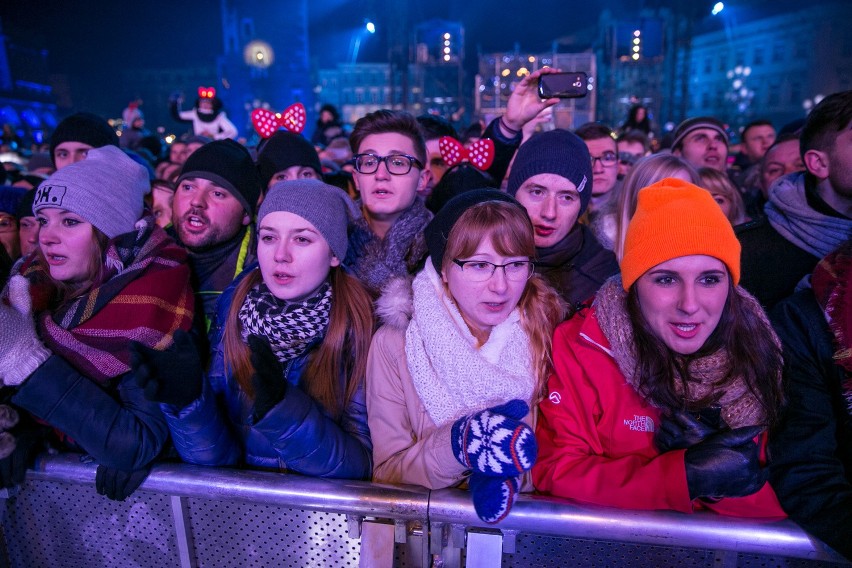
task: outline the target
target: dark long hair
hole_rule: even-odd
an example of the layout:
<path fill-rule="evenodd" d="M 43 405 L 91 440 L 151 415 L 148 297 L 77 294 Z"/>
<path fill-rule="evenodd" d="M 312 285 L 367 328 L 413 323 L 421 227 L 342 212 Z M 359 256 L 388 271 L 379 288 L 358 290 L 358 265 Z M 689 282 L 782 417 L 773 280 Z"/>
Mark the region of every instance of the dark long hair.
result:
<path fill-rule="evenodd" d="M 780 379 L 783 363 L 781 348 L 774 341 L 771 328 L 765 320 L 753 317 L 747 311 L 744 298 L 737 293 L 729 276 L 729 292 L 718 325 L 702 347 L 695 354 L 683 355 L 673 352 L 653 332 L 641 312 L 635 284 L 629 290 L 626 298 L 627 310 L 633 326 L 639 391 L 650 400 L 665 408 L 695 411 L 716 403 L 713 396 L 688 403 L 676 390 L 676 381 L 680 382 L 683 392 L 688 392 L 687 384 L 690 380 L 689 367 L 692 361 L 722 349 L 728 354 L 730 363 L 724 378 L 716 384 L 722 389 L 737 377 L 741 377 L 749 390 L 759 401 L 766 417 L 766 424 L 770 429 L 777 425 L 780 409 L 783 403 L 783 392 Z"/>

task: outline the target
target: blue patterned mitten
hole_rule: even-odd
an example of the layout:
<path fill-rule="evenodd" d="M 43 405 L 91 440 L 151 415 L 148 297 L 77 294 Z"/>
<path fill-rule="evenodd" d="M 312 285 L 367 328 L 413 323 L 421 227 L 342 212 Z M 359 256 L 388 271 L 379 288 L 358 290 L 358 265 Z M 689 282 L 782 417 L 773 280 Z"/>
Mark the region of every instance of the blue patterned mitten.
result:
<path fill-rule="evenodd" d="M 452 450 L 458 461 L 466 467 L 487 476 L 503 478 L 517 476 L 531 468 L 537 458 L 537 445 L 533 431 L 522 420 L 530 410 L 527 403 L 517 398 L 502 405 L 490 408 L 459 419 L 453 425 L 451 435 Z"/>
<path fill-rule="evenodd" d="M 469 486 L 475 510 L 480 519 L 487 523 L 496 523 L 504 519 L 508 514 L 517 497 L 520 483 L 519 478 L 511 477 L 504 479 L 486 476 L 475 472 L 469 477 Z"/>

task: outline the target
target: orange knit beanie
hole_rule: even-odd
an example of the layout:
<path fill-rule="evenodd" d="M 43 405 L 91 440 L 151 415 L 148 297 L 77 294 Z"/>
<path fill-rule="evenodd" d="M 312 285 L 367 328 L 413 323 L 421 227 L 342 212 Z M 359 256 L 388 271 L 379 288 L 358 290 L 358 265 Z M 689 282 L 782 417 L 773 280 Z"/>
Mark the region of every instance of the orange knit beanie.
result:
<path fill-rule="evenodd" d="M 644 273 L 658 264 L 679 257 L 693 255 L 707 255 L 721 260 L 727 267 L 735 285 L 739 282 L 741 246 L 730 223 L 709 192 L 690 183 L 676 178 L 666 178 L 639 191 L 636 211 L 627 228 L 623 257 L 620 263 L 623 287 L 626 291 Z"/>

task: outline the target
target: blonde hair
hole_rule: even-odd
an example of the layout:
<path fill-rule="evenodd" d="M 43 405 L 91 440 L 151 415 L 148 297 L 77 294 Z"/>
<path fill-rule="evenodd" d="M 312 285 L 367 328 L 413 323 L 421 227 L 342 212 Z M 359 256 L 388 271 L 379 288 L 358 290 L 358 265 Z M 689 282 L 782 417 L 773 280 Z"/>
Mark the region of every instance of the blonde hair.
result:
<path fill-rule="evenodd" d="M 700 180 L 698 185 L 713 194 L 719 194 L 727 198 L 731 205 L 730 210 L 727 216 L 732 225 L 737 225 L 746 221 L 745 208 L 744 201 L 740 192 L 733 184 L 725 173 L 712 168 L 703 167 L 698 170 Z"/>
<path fill-rule="evenodd" d="M 535 259 L 535 249 L 533 227 L 525 211 L 515 204 L 502 201 L 488 201 L 472 206 L 461 215 L 449 233 L 443 261 L 442 272 L 449 270 L 453 259 L 473 255 L 481 242 L 490 240 L 496 252 L 504 256 L 524 256 Z M 518 304 L 521 324 L 530 341 L 531 353 L 536 379 L 536 386 L 530 406 L 536 405 L 544 396 L 546 381 L 552 369 L 552 339 L 554 328 L 566 318 L 566 306 L 561 297 L 537 274 L 533 274 L 528 281 Z"/>
<path fill-rule="evenodd" d="M 688 181 L 696 185 L 699 181 L 699 175 L 695 168 L 685 160 L 677 156 L 665 153 L 644 157 L 637 162 L 624 179 L 616 207 L 616 230 L 613 250 L 620 263 L 624 253 L 624 243 L 628 225 L 636 209 L 637 197 L 639 190 L 668 177 L 676 177 L 683 176 Z"/>

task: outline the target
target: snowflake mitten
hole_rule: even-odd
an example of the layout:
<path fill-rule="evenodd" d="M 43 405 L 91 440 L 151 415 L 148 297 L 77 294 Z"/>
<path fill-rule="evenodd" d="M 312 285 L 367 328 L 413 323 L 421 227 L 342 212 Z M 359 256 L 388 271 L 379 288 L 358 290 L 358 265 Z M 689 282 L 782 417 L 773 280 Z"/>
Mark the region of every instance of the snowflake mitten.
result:
<path fill-rule="evenodd" d="M 507 516 L 518 495 L 519 485 L 519 477 L 510 477 L 503 479 L 484 475 L 474 472 L 469 479 L 469 486 L 475 510 L 479 518 L 485 522 L 491 524 L 499 522 Z"/>
<path fill-rule="evenodd" d="M 458 461 L 466 467 L 487 476 L 502 478 L 515 477 L 530 469 L 535 462 L 537 455 L 537 445 L 533 431 L 522 420 L 530 410 L 527 403 L 517 398 L 502 405 L 483 410 L 466 417 L 461 418 L 454 423 L 451 434 L 452 451 Z"/>

